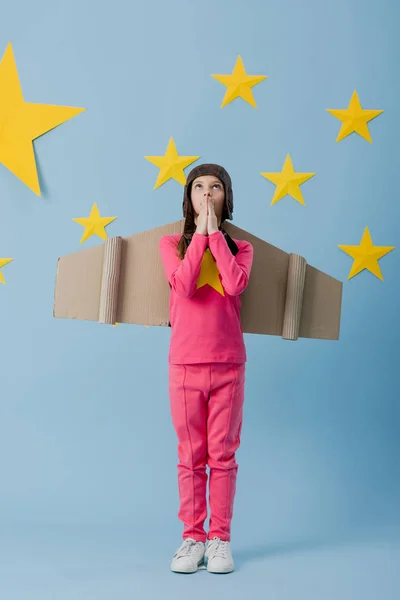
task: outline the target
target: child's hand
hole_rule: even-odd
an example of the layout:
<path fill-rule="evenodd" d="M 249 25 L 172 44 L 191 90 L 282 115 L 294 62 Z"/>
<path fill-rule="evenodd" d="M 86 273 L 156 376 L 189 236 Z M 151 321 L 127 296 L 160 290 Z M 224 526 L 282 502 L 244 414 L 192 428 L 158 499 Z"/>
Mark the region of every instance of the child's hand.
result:
<path fill-rule="evenodd" d="M 199 215 L 197 219 L 196 233 L 202 234 L 203 235 L 207 235 L 208 231 L 207 232 L 208 214 L 208 205 L 207 200 L 203 200 L 201 206 Z"/>
<path fill-rule="evenodd" d="M 210 198 L 208 201 L 208 234 L 210 235 L 218 231 L 218 222 L 213 201 Z"/>

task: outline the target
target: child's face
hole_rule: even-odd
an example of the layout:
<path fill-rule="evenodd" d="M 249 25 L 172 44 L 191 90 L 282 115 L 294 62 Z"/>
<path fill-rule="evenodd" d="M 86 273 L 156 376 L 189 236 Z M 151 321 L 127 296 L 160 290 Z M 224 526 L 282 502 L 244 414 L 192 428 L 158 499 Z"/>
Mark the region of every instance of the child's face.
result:
<path fill-rule="evenodd" d="M 197 177 L 193 182 L 191 189 L 191 198 L 192 204 L 196 217 L 199 215 L 201 204 L 207 195 L 212 200 L 218 221 L 220 224 L 224 205 L 225 196 L 223 184 L 217 177 L 209 175 Z"/>

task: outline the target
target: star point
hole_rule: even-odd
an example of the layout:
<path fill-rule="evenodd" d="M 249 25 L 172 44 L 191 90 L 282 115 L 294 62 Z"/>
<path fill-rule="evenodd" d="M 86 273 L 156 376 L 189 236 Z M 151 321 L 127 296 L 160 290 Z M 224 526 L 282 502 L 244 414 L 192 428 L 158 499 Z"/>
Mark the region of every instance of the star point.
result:
<path fill-rule="evenodd" d="M 211 75 L 213 78 L 227 87 L 223 100 L 220 107 L 221 109 L 234 100 L 240 97 L 254 108 L 258 108 L 253 95 L 252 88 L 268 77 L 264 75 L 247 75 L 241 56 L 239 55 L 237 59 L 233 70 L 231 74 L 215 74 Z"/>
<path fill-rule="evenodd" d="M 209 248 L 207 248 L 204 253 L 201 264 L 200 273 L 196 283 L 196 288 L 198 289 L 208 284 L 219 293 L 223 296 L 225 296 L 224 290 L 219 276 L 219 271 L 215 261 Z"/>
<path fill-rule="evenodd" d="M 387 254 L 395 248 L 395 246 L 373 246 L 370 230 L 366 226 L 360 243 L 358 246 L 350 245 L 339 245 L 338 247 L 355 260 L 354 261 L 348 276 L 348 279 L 350 279 L 365 269 L 369 271 L 383 282 L 383 278 L 378 261 L 378 260 Z"/>
<path fill-rule="evenodd" d="M 89 217 L 81 218 L 73 218 L 72 220 L 85 227 L 83 235 L 80 241 L 81 244 L 93 235 L 95 234 L 103 240 L 107 240 L 107 234 L 104 228 L 118 217 L 101 217 L 98 207 L 96 203 L 94 203 L 91 210 Z"/>
<path fill-rule="evenodd" d="M 6 284 L 5 283 L 5 281 L 4 276 L 1 270 L 2 268 L 3 267 L 8 264 L 14 259 L 10 258 L 0 258 L 0 283 Z"/>
<path fill-rule="evenodd" d="M 174 139 L 171 137 L 169 140 L 165 155 L 163 156 L 145 156 L 144 158 L 156 166 L 160 169 L 155 185 L 153 189 L 156 189 L 165 183 L 170 179 L 174 179 L 183 186 L 186 182 L 186 177 L 184 173 L 185 168 L 200 158 L 199 156 L 179 156 Z"/>
<path fill-rule="evenodd" d="M 385 111 L 381 110 L 373 110 L 363 109 L 362 107 L 356 90 L 354 90 L 347 109 L 326 109 L 328 113 L 330 113 L 342 122 L 342 126 L 336 139 L 337 143 L 352 133 L 356 133 L 372 144 L 372 140 L 367 123 Z"/>
<path fill-rule="evenodd" d="M 261 172 L 262 176 L 276 185 L 275 191 L 271 203 L 271 205 L 275 204 L 285 196 L 289 195 L 302 205 L 306 205 L 299 186 L 315 175 L 315 173 L 305 173 L 295 172 L 291 159 L 289 154 L 285 157 L 285 161 L 281 172 Z"/>
<path fill-rule="evenodd" d="M 33 144 L 34 140 L 85 110 L 81 108 L 43 104 L 25 102 L 20 83 L 13 51 L 11 43 L 9 43 L 0 62 L 0 162 L 37 195 L 41 195 Z"/>

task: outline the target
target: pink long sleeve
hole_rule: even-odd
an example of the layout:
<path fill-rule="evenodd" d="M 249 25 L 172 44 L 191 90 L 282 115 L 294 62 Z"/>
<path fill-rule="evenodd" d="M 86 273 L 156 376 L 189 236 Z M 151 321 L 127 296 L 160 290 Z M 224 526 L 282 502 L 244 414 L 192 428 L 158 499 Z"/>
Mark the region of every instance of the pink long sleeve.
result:
<path fill-rule="evenodd" d="M 194 234 L 183 260 L 179 259 L 177 249 L 181 234 L 162 237 L 159 245 L 166 276 L 170 285 L 170 312 L 171 334 L 169 357 L 169 364 L 191 364 L 209 362 L 242 363 L 247 361 L 241 318 L 241 293 L 247 285 L 252 264 L 253 248 L 248 242 L 234 239 L 239 251 L 234 258 L 222 233 L 218 232 L 209 236 Z M 220 293 L 213 285 L 205 284 L 197 287 L 203 256 L 207 246 L 210 247 L 220 273 L 219 277 L 226 293 Z"/>
<path fill-rule="evenodd" d="M 208 236 L 208 244 L 216 262 L 221 277 L 221 281 L 224 289 L 229 295 L 234 296 L 241 295 L 246 288 L 249 280 L 253 259 L 253 248 L 251 244 L 247 242 L 242 242 L 238 253 L 234 256 L 229 248 L 222 232 L 218 231 Z"/>
<path fill-rule="evenodd" d="M 171 287 L 176 294 L 184 298 L 190 298 L 196 292 L 196 282 L 199 276 L 203 256 L 208 244 L 208 237 L 197 233 L 194 233 L 190 244 L 186 252 L 184 259 L 180 260 L 177 253 L 177 240 L 170 236 L 165 236 L 160 239 L 159 246 L 166 276 Z"/>

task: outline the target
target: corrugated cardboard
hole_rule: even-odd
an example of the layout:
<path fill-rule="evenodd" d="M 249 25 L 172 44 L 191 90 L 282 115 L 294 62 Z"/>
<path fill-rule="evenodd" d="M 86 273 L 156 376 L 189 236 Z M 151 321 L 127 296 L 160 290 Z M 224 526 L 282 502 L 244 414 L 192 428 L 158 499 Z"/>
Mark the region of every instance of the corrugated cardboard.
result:
<path fill-rule="evenodd" d="M 182 233 L 184 221 L 180 220 L 160 227 L 124 238 L 116 237 L 110 238 L 103 244 L 58 258 L 53 317 L 97 321 L 105 323 L 127 323 L 143 325 L 169 326 L 169 299 L 170 289 L 164 272 L 159 249 L 159 241 L 162 236 Z M 337 340 L 339 336 L 342 294 L 342 283 L 308 264 L 304 258 L 295 254 L 289 254 L 226 221 L 224 228 L 232 238 L 249 241 L 254 247 L 253 267 L 247 289 L 242 295 L 241 321 L 244 333 L 275 335 L 288 339 L 309 338 Z"/>

